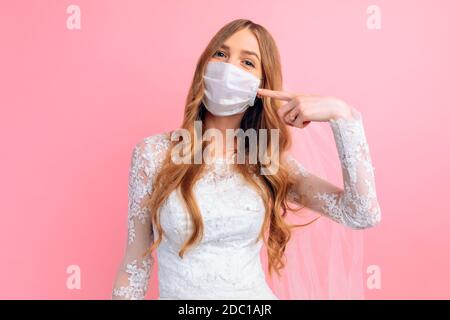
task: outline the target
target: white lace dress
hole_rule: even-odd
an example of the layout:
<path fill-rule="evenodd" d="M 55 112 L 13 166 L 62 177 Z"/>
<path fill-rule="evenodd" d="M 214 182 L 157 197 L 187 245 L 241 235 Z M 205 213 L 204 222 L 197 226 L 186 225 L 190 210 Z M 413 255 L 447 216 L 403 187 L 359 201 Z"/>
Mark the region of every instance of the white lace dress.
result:
<path fill-rule="evenodd" d="M 165 236 L 157 249 L 158 265 L 159 299 L 277 299 L 266 282 L 260 259 L 262 240 L 256 242 L 264 217 L 264 205 L 262 199 L 223 158 L 217 158 L 207 168 L 205 175 L 194 185 L 194 193 L 204 221 L 204 235 L 201 244 L 185 252 L 183 259 L 178 256 L 178 252 L 193 228 L 177 191 L 172 193 L 161 208 L 161 223 Z M 329 121 L 335 140 L 343 172 L 344 188 L 340 188 L 307 171 L 305 167 L 289 154 L 285 157 L 292 174 L 297 176 L 298 185 L 289 192 L 290 199 L 297 202 L 301 194 L 306 206 L 338 222 L 355 229 L 371 228 L 381 220 L 381 213 L 375 190 L 374 171 L 363 127 L 362 115 L 353 108 L 353 118 L 347 119 L 342 118 Z M 170 141 L 169 133 L 161 133 L 147 137 L 138 143 L 133 150 L 129 176 L 128 243 L 112 289 L 112 299 L 144 299 L 148 288 L 149 278 L 153 270 L 154 260 L 151 256 L 143 257 L 158 231 L 151 223 L 149 212 L 140 205 L 145 194 L 152 192 L 152 179 L 161 165 Z"/>

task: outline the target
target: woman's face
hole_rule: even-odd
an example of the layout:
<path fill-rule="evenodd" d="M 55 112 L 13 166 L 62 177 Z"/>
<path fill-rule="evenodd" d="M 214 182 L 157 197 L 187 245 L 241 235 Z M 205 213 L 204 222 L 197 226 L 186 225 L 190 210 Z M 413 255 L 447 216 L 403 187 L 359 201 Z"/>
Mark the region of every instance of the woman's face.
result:
<path fill-rule="evenodd" d="M 245 71 L 249 72 L 261 79 L 262 75 L 261 56 L 258 43 L 256 38 L 250 30 L 246 29 L 242 29 L 235 33 L 225 41 L 222 45 L 213 55 L 209 61 L 221 61 L 233 64 L 241 68 Z"/>

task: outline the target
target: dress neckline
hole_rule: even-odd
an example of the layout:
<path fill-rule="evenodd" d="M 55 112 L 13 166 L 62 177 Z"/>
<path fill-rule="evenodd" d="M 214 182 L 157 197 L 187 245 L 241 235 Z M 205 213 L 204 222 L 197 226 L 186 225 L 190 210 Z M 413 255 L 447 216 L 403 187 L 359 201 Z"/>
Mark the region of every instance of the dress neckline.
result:
<path fill-rule="evenodd" d="M 217 155 L 214 154 L 214 153 L 207 158 L 209 159 L 204 158 L 205 163 L 208 164 L 209 161 L 209 163 L 222 164 L 234 164 L 237 156 L 236 152 L 231 152 L 233 153 L 224 153 Z"/>
<path fill-rule="evenodd" d="M 236 163 L 236 153 L 233 153 L 229 154 L 223 154 L 219 155 L 211 156 L 207 159 L 205 157 L 205 163 L 208 164 L 218 164 L 231 165 Z"/>

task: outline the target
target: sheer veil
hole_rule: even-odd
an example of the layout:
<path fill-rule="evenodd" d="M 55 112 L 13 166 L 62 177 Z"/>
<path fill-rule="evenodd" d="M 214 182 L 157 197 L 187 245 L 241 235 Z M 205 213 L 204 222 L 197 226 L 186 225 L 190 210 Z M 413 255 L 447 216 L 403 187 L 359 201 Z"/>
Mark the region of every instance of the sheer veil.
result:
<path fill-rule="evenodd" d="M 314 222 L 304 227 L 292 228 L 292 235 L 285 252 L 285 267 L 280 272 L 280 278 L 275 272 L 269 277 L 267 265 L 267 256 L 265 244 L 261 253 L 261 260 L 265 269 L 267 282 L 279 299 L 287 300 L 298 299 L 364 299 L 363 258 L 363 234 L 361 230 L 354 230 L 333 221 L 326 216 L 305 208 L 297 212 L 288 212 L 285 220 L 291 224 L 304 224 L 320 217 Z M 292 138 L 291 154 L 311 172 L 343 188 L 342 171 L 335 142 L 328 122 L 314 122 L 302 129 L 290 127 Z"/>

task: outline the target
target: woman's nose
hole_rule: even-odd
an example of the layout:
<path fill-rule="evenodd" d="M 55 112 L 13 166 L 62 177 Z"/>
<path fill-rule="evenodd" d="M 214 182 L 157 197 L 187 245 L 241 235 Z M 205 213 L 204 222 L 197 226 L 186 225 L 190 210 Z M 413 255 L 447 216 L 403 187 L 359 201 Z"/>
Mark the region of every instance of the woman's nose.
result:
<path fill-rule="evenodd" d="M 240 63 L 238 58 L 235 58 L 231 57 L 227 59 L 227 62 L 234 65 L 238 67 L 241 67 Z"/>

